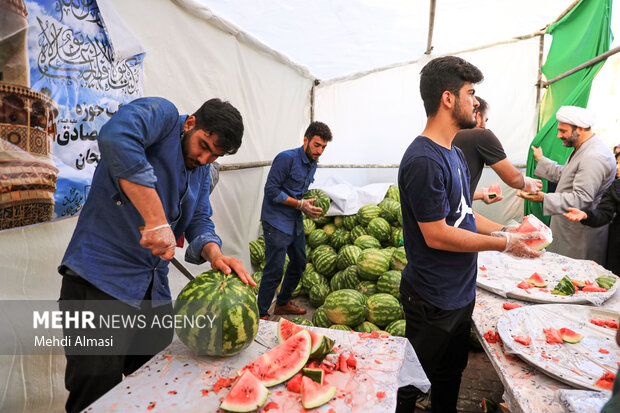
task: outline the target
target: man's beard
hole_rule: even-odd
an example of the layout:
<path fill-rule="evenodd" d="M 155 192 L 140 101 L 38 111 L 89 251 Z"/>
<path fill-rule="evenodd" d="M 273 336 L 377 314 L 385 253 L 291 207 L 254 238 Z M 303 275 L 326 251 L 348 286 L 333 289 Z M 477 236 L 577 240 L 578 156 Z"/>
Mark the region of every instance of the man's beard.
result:
<path fill-rule="evenodd" d="M 579 136 L 576 129 L 574 129 L 570 137 L 563 140 L 563 145 L 566 147 L 575 147 L 579 139 Z"/>
<path fill-rule="evenodd" d="M 311 162 L 314 161 L 314 157 L 311 151 L 309 144 L 308 145 L 305 150 L 305 153 L 307 157 Z"/>
<path fill-rule="evenodd" d="M 469 115 L 461 110 L 461 107 L 458 100 L 456 100 L 454 109 L 452 112 L 452 117 L 456 124 L 459 129 L 469 129 L 477 127 L 477 121 L 473 115 L 473 113 Z"/>

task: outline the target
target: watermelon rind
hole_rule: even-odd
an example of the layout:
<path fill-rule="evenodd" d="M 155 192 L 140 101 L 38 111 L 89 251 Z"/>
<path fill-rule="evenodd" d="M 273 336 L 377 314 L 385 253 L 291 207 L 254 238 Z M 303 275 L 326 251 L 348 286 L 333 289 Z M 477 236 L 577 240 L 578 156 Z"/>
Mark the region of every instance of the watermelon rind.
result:
<path fill-rule="evenodd" d="M 303 329 L 283 342 L 259 357 L 244 367 L 242 371 L 249 370 L 267 387 L 271 387 L 281 383 L 289 379 L 302 369 L 307 362 L 311 352 L 311 339 L 309 330 Z"/>
<path fill-rule="evenodd" d="M 533 285 L 536 287 L 540 287 L 541 288 L 547 286 L 547 282 L 537 273 L 536 272 L 530 276 L 526 281 L 526 283 Z"/>
<path fill-rule="evenodd" d="M 303 407 L 307 409 L 315 408 L 329 402 L 335 395 L 337 390 L 335 386 L 325 385 L 321 385 L 317 383 L 310 378 L 306 376 L 302 377 L 301 392 L 301 399 Z"/>
<path fill-rule="evenodd" d="M 302 372 L 302 376 L 308 377 L 320 385 L 323 385 L 324 370 L 320 368 L 303 368 Z"/>
<path fill-rule="evenodd" d="M 313 323 L 309 320 L 303 317 L 295 317 L 291 319 L 290 320 L 290 321 L 296 324 L 301 325 L 310 326 L 314 326 Z"/>
<path fill-rule="evenodd" d="M 568 296 L 574 294 L 576 289 L 574 285 L 568 276 L 564 276 L 556 285 L 550 294 Z"/>
<path fill-rule="evenodd" d="M 220 405 L 221 409 L 233 412 L 249 412 L 257 409 L 264 404 L 270 392 L 250 371 L 245 371 L 233 384 L 229 392 Z"/>
<path fill-rule="evenodd" d="M 311 353 L 309 357 L 311 359 L 322 359 L 326 355 L 330 353 L 335 341 L 311 330 L 307 330 L 311 338 Z M 277 336 L 279 343 L 285 342 L 288 338 L 302 330 L 306 329 L 284 318 L 281 318 L 278 323 L 277 330 Z"/>

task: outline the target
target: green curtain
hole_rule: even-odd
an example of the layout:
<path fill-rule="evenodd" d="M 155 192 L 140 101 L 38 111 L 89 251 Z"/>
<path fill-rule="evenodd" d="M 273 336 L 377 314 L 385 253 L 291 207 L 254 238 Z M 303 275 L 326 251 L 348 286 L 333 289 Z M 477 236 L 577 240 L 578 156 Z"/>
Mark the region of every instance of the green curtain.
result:
<path fill-rule="evenodd" d="M 547 79 L 551 79 L 609 50 L 613 37 L 610 29 L 612 0 L 583 0 L 557 22 L 547 28 L 546 33 L 553 36 L 551 47 L 542 71 Z M 547 88 L 540 105 L 538 133 L 530 144 L 542 148 L 544 156 L 564 165 L 573 148 L 565 148 L 557 137 L 557 121 L 554 115 L 561 106 L 567 105 L 587 107 L 592 81 L 604 63 L 604 61 L 579 71 L 552 84 Z M 550 217 L 542 215 L 542 203 L 525 201 L 524 214 L 534 214 L 549 226 Z M 530 148 L 528 155 L 526 174 L 533 177 L 536 165 Z M 543 179 L 543 191 L 547 192 L 548 182 Z"/>

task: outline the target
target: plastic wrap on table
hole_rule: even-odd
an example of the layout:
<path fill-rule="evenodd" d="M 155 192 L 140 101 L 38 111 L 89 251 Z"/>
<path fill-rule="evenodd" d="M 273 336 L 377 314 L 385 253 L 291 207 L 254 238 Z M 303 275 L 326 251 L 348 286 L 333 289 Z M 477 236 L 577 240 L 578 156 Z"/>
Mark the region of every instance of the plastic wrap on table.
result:
<path fill-rule="evenodd" d="M 616 282 L 607 292 L 586 292 L 577 290 L 575 294 L 569 296 L 552 294 L 555 285 L 566 276 L 570 279 L 574 279 L 583 282 L 589 282 L 596 286 L 596 278 L 605 275 L 619 279 L 613 273 L 593 261 L 572 259 L 558 254 L 546 252 L 541 257 L 534 259 L 527 259 L 517 258 L 507 254 L 491 251 L 478 253 L 478 268 L 477 285 L 482 288 L 504 297 L 510 297 L 532 302 L 545 303 L 554 303 L 593 304 L 599 306 L 616 293 L 620 283 Z M 518 288 L 519 284 L 527 287 L 525 281 L 535 273 L 539 274 L 547 283 L 546 287 Z"/>
<path fill-rule="evenodd" d="M 615 374 L 620 357 L 620 350 L 615 342 L 616 328 L 596 325 L 590 321 L 596 319 L 617 321 L 620 313 L 615 311 L 587 306 L 563 304 L 550 304 L 524 307 L 508 311 L 497 323 L 497 330 L 504 345 L 504 351 L 509 354 L 515 354 L 545 373 L 556 379 L 576 387 L 597 391 L 604 391 L 596 382 L 606 373 Z M 543 329 L 558 329 L 567 328 L 584 337 L 580 341 L 573 343 L 563 341 L 550 343 L 554 338 L 549 339 Z"/>
<path fill-rule="evenodd" d="M 565 413 L 599 413 L 602 408 L 612 395 L 607 392 L 602 392 L 579 390 L 574 390 L 560 389 L 555 392 L 554 398 L 562 407 Z"/>
<path fill-rule="evenodd" d="M 256 340 L 246 349 L 239 354 L 231 357 L 223 358 L 197 356 L 177 340 L 117 386 L 90 406 L 93 412 L 132 411 L 151 408 L 161 411 L 217 411 L 222 400 L 228 392 L 228 388 L 219 386 L 218 382 L 226 384 L 228 378 L 234 378 L 240 369 L 278 344 L 276 333 L 277 323 L 261 320 Z M 404 384 L 412 384 L 424 391 L 430 389 L 430 384 L 412 348 L 408 340 L 400 337 L 362 338 L 364 334 L 312 327 L 306 327 L 336 340 L 335 349 L 338 353 L 353 354 L 358 365 L 347 373 L 336 371 L 326 376 L 326 382 L 338 388 L 335 398 L 316 410 L 320 412 L 354 412 L 358 411 L 391 412 L 395 411 L 397 388 Z M 284 383 L 271 388 L 266 404 L 271 403 L 269 412 L 304 412 L 298 393 L 289 392 Z M 329 363 L 337 360 L 338 355 L 328 355 L 326 359 Z"/>

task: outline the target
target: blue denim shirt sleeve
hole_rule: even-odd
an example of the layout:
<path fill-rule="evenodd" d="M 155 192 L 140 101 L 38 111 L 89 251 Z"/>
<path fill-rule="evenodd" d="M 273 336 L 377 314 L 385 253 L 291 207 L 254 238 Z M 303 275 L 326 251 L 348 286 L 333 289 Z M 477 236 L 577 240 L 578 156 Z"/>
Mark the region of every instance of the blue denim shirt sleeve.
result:
<path fill-rule="evenodd" d="M 268 199 L 272 199 L 274 203 L 278 204 L 283 202 L 290 196 L 286 192 L 282 191 L 283 184 L 290 173 L 293 161 L 293 158 L 284 152 L 277 155 L 272 164 L 265 186 L 265 195 Z"/>
<path fill-rule="evenodd" d="M 222 243 L 220 237 L 216 234 L 214 224 L 211 218 L 213 211 L 209 200 L 210 176 L 210 165 L 205 169 L 206 171 L 204 179 L 200 189 L 200 194 L 195 211 L 189 226 L 185 232 L 186 237 L 189 243 L 185 256 L 186 261 L 193 264 L 203 264 L 206 260 L 201 256 L 201 252 L 206 243 L 215 242 L 221 249 Z"/>
<path fill-rule="evenodd" d="M 121 106 L 113 119 L 105 124 L 98 135 L 98 143 L 102 158 L 107 160 L 108 170 L 113 180 L 119 196 L 126 202 L 128 202 L 120 187 L 118 180 L 122 178 L 143 186 L 154 188 L 157 181 L 153 168 L 147 160 L 145 150 L 151 145 L 168 136 L 178 121 L 179 115 L 175 106 L 167 100 L 162 98 L 137 99 L 130 105 Z"/>

